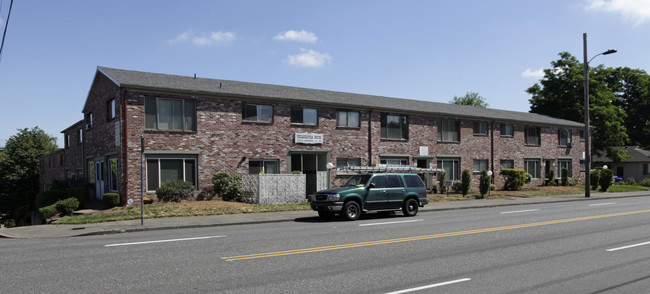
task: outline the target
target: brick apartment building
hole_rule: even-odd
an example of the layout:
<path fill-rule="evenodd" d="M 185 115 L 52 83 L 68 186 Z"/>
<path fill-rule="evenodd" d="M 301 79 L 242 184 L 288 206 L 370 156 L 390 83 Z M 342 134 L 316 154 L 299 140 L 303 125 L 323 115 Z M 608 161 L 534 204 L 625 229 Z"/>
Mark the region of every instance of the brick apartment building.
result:
<path fill-rule="evenodd" d="M 65 162 L 70 161 L 64 169 L 65 176 L 85 179 L 98 197 L 109 191 L 121 193 L 123 202 L 140 199 L 141 179 L 141 136 L 145 137 L 144 170 L 145 191 L 152 192 L 165 180 L 180 178 L 195 184 L 198 190 L 209 186 L 213 174 L 220 171 L 242 174 L 255 173 L 289 173 L 299 170 L 307 175 L 307 194 L 316 190 L 318 173 L 327 175 L 328 184 L 341 185 L 346 176 L 336 169 L 345 166 L 404 165 L 441 168 L 453 179 L 459 179 L 462 169 L 473 171 L 473 184 L 478 185 L 479 170 L 486 169 L 493 171 L 497 186 L 503 185 L 499 173 L 502 168 L 526 169 L 534 178 L 532 185 L 541 184 L 547 171 L 553 168 L 558 177 L 560 168 L 567 167 L 573 177 L 584 178 L 582 132 L 583 124 L 536 114 L 422 101 L 273 85 L 162 74 L 98 67 L 83 109 L 84 119 L 65 130 L 67 144 L 60 153 Z M 48 166 L 49 155 L 42 158 L 42 187 L 63 171 Z M 328 171 L 327 162 L 338 167 Z M 432 179 L 427 179 L 429 187 L 435 184 Z"/>

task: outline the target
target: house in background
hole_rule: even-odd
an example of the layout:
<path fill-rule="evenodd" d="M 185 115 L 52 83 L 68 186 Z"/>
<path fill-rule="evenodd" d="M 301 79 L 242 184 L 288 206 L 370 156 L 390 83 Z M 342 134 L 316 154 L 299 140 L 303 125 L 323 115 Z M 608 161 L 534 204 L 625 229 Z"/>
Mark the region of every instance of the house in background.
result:
<path fill-rule="evenodd" d="M 614 147 L 613 150 L 625 150 L 629 157 L 621 162 L 617 163 L 614 162 L 606 156 L 594 156 L 593 162 L 595 166 L 602 166 L 607 165 L 609 169 L 613 169 L 614 175 L 626 180 L 633 177 L 636 183 L 640 182 L 647 178 L 650 178 L 650 151 L 641 149 L 639 146 L 626 146 L 624 147 Z"/>
<path fill-rule="evenodd" d="M 123 205 L 131 200 L 139 202 L 142 189 L 151 195 L 164 181 L 182 179 L 191 183 L 199 190 L 210 186 L 213 174 L 220 171 L 238 174 L 277 173 L 286 174 L 298 171 L 306 175 L 305 195 L 332 185 L 341 185 L 349 175 L 340 167 L 351 166 L 400 165 L 444 169 L 448 179 L 459 180 L 463 169 L 471 170 L 473 186 L 477 186 L 481 169 L 491 170 L 498 188 L 504 183 L 499 174 L 502 168 L 525 169 L 533 178 L 531 185 L 540 185 L 551 168 L 558 176 L 560 168 L 568 168 L 572 177 L 584 179 L 583 134 L 584 124 L 537 114 L 406 99 L 264 84 L 143 72 L 103 67 L 98 67 L 83 109 L 84 120 L 70 127 L 67 132 L 78 132 L 78 145 L 63 149 L 63 158 L 75 160 L 75 168 L 82 165 L 82 175 L 98 199 L 106 192 L 120 193 Z M 435 179 L 427 178 L 427 186 L 435 185 Z M 144 149 L 141 154 L 141 138 L 144 138 Z M 43 179 L 53 178 L 44 174 Z M 56 169 L 51 172 L 66 172 Z"/>
<path fill-rule="evenodd" d="M 39 175 L 40 191 L 48 190 L 53 181 L 69 181 L 72 186 L 81 186 L 86 184 L 87 180 L 85 174 L 83 163 L 84 154 L 83 135 L 83 121 L 79 121 L 62 131 L 64 135 L 64 147 L 57 151 L 40 157 L 40 170 Z"/>

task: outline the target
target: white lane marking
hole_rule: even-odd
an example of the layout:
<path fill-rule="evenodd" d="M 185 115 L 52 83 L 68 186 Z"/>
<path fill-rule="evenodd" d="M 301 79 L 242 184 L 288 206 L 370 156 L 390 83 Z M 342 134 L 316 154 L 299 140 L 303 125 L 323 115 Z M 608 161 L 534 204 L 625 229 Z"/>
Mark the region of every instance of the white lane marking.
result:
<path fill-rule="evenodd" d="M 414 288 L 406 289 L 398 291 L 386 293 L 387 294 L 399 294 L 412 292 L 433 288 L 448 285 L 463 282 L 472 280 L 469 278 L 464 278 L 462 279 L 461 279 L 445 282 L 429 285 Z"/>
<path fill-rule="evenodd" d="M 518 213 L 529 212 L 538 211 L 541 209 L 531 209 L 529 210 L 510 211 L 502 212 L 499 214 L 505 214 Z"/>
<path fill-rule="evenodd" d="M 418 219 L 418 220 L 397 221 L 391 222 L 371 223 L 357 225 L 360 226 L 368 226 L 381 225 L 392 224 L 403 223 L 407 223 L 414 222 L 423 221 L 422 219 Z"/>
<path fill-rule="evenodd" d="M 157 243 L 172 242 L 183 241 L 198 240 L 205 239 L 218 238 L 227 237 L 225 236 L 207 236 L 203 237 L 183 238 L 178 239 L 158 240 L 150 241 L 134 242 L 130 243 L 126 243 L 108 244 L 104 246 L 106 247 L 124 246 L 135 245 L 150 244 Z"/>
<path fill-rule="evenodd" d="M 596 204 L 590 204 L 587 206 L 599 206 L 610 205 L 614 205 L 617 203 L 598 203 Z"/>
<path fill-rule="evenodd" d="M 608 249 L 605 251 L 611 252 L 620 250 L 627 249 L 640 246 L 649 245 L 650 245 L 650 242 L 645 242 L 643 243 L 636 244 L 620 247 L 616 248 Z"/>

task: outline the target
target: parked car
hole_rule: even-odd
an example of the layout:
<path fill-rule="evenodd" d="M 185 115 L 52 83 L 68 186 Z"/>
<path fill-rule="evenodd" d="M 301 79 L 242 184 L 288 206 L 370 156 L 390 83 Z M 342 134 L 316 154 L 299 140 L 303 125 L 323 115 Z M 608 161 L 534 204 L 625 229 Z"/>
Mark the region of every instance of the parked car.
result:
<path fill-rule="evenodd" d="M 319 191 L 312 195 L 311 208 L 319 213 L 319 217 L 326 219 L 334 217 L 337 213 L 349 220 L 357 220 L 361 214 L 370 211 L 394 211 L 401 210 L 407 216 L 415 216 L 420 208 L 428 203 L 425 184 L 417 174 L 401 173 L 371 173 L 356 175 L 350 178 L 345 184 L 338 188 Z"/>

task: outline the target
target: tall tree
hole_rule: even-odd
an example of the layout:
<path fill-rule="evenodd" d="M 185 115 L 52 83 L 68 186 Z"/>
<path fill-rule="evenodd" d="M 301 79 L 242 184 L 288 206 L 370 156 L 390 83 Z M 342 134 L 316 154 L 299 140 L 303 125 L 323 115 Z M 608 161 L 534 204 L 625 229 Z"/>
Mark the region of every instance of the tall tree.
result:
<path fill-rule="evenodd" d="M 527 89 L 528 93 L 532 95 L 530 112 L 537 113 L 579 122 L 584 122 L 584 77 L 583 64 L 576 58 L 567 52 L 560 52 L 558 60 L 551 62 L 552 68 L 544 70 L 545 75 L 540 82 Z M 589 76 L 590 91 L 589 95 L 590 105 L 590 122 L 595 128 L 593 134 L 593 143 L 594 151 L 598 153 L 605 153 L 616 162 L 624 158 L 625 153 L 613 150 L 612 147 L 625 145 L 628 138 L 624 124 L 626 117 L 626 112 L 616 105 L 618 99 L 610 85 L 613 79 L 612 74 L 613 70 L 600 65 L 591 69 Z"/>
<path fill-rule="evenodd" d="M 631 145 L 638 145 L 645 149 L 650 149 L 650 76 L 644 70 L 625 68 L 620 68 L 612 69 L 608 81 L 608 85 L 613 91 L 617 98 L 614 104 L 620 107 L 627 115 L 624 124 L 629 138 L 628 143 Z"/>
<path fill-rule="evenodd" d="M 56 138 L 51 137 L 38 127 L 30 129 L 19 129 L 17 134 L 9 138 L 6 144 L 4 152 L 0 157 L 0 222 L 9 224 L 22 216 L 16 214 L 18 210 L 29 211 L 39 187 L 39 158 L 44 155 L 52 152 L 57 151 Z"/>
<path fill-rule="evenodd" d="M 450 101 L 450 103 L 460 105 L 466 105 L 484 108 L 486 108 L 489 106 L 485 99 L 477 93 L 475 92 L 467 92 L 464 96 L 460 97 L 456 96 Z"/>

